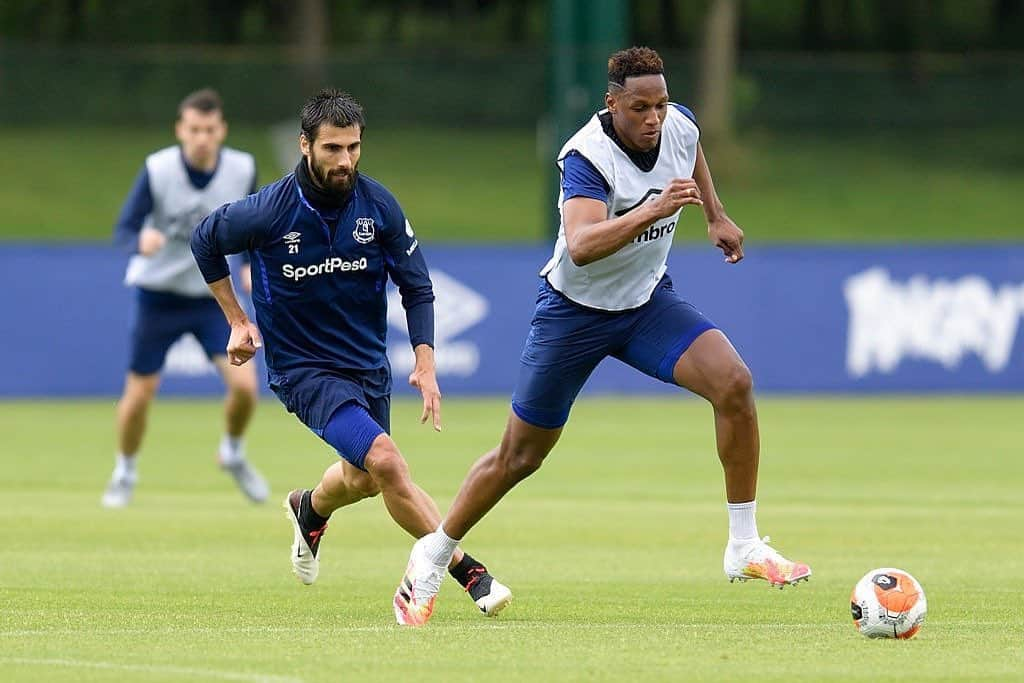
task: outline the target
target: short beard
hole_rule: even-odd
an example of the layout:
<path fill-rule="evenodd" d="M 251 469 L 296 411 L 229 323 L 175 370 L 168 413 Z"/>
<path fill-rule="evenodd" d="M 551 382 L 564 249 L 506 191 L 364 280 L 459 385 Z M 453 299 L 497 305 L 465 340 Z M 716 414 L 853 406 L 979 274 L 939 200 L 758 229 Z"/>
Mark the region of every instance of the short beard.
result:
<path fill-rule="evenodd" d="M 328 174 L 323 174 L 316 162 L 315 156 L 311 153 L 307 160 L 307 166 L 311 172 L 313 178 L 323 191 L 330 193 L 334 193 L 340 195 L 345 195 L 351 192 L 354 187 L 356 178 L 358 174 L 358 165 L 352 169 L 351 174 L 345 178 L 345 183 L 343 187 L 338 187 L 331 183 Z"/>

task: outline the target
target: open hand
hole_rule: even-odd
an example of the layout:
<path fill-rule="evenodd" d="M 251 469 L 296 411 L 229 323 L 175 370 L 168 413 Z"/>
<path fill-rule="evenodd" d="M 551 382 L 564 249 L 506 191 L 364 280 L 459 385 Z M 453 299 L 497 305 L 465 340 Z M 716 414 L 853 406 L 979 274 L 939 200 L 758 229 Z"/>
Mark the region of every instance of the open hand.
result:
<path fill-rule="evenodd" d="M 423 410 L 420 420 L 421 424 L 425 423 L 428 418 L 432 418 L 433 427 L 436 431 L 441 432 L 441 412 L 440 408 L 441 396 L 435 373 L 433 368 L 421 368 L 417 366 L 409 376 L 409 383 L 421 392 L 423 399 Z"/>

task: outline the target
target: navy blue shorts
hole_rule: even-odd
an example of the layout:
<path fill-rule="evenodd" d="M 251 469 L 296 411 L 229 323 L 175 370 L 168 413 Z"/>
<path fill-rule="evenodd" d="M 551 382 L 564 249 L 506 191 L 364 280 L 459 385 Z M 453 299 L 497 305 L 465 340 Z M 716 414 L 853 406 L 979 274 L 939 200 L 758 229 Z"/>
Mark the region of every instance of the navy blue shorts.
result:
<path fill-rule="evenodd" d="M 385 431 L 363 406 L 356 402 L 351 401 L 344 404 L 336 410 L 320 434 L 321 438 L 335 449 L 338 455 L 356 467 L 365 471 L 365 460 L 375 440 Z"/>
<path fill-rule="evenodd" d="M 329 421 L 336 411 L 346 403 L 355 402 L 364 408 L 385 433 L 390 433 L 390 404 L 391 380 L 389 368 L 369 370 L 332 370 L 316 368 L 289 371 L 285 373 L 269 372 L 269 385 L 289 412 L 293 413 L 310 429 L 322 438 Z"/>
<path fill-rule="evenodd" d="M 572 404 L 587 379 L 601 360 L 610 355 L 652 377 L 674 384 L 672 373 L 678 359 L 701 333 L 716 328 L 714 324 L 676 294 L 667 274 L 656 287 L 649 302 L 636 309 L 620 312 L 599 311 L 571 302 L 544 282 L 540 284 L 535 313 L 522 355 L 518 379 L 511 406 L 518 417 L 531 425 L 548 429 L 558 428 L 566 424 Z"/>
<path fill-rule="evenodd" d="M 137 294 L 136 316 L 131 338 L 130 370 L 136 374 L 149 375 L 159 372 L 163 366 L 169 348 L 186 333 L 192 333 L 199 342 L 211 360 L 216 356 L 226 356 L 226 349 L 230 333 L 230 328 L 217 302 L 212 297 L 191 297 L 139 288 Z"/>

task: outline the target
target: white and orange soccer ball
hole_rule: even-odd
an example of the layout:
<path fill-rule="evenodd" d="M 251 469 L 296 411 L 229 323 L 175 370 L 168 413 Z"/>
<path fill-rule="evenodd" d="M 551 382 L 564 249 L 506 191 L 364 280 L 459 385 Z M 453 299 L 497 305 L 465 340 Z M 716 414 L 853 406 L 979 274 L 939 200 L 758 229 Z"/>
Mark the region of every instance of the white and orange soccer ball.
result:
<path fill-rule="evenodd" d="M 870 638 L 911 639 L 918 633 L 926 616 L 927 606 L 924 590 L 915 578 L 905 571 L 893 568 L 879 568 L 868 572 L 855 586 L 851 595 L 851 611 L 855 627 L 864 635 Z"/>

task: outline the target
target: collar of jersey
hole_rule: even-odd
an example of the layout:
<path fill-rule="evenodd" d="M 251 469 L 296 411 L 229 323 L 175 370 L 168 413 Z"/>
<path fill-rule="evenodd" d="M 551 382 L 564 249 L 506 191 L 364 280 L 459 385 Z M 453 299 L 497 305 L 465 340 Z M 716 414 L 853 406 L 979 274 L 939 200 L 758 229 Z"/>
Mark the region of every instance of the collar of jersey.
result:
<path fill-rule="evenodd" d="M 315 184 L 310 174 L 305 157 L 302 157 L 296 167 L 295 174 L 300 196 L 305 204 L 322 215 L 342 210 L 349 202 L 355 191 L 354 184 L 352 191 L 342 196 L 325 191 Z M 358 180 L 358 173 L 355 178 Z"/>
<path fill-rule="evenodd" d="M 218 149 L 217 158 L 214 168 L 210 171 L 205 171 L 195 168 L 190 164 L 185 156 L 183 149 L 179 143 L 179 157 L 191 183 L 196 189 L 201 190 L 206 188 L 216 174 L 222 157 L 222 149 Z"/>

